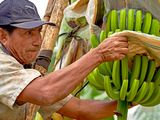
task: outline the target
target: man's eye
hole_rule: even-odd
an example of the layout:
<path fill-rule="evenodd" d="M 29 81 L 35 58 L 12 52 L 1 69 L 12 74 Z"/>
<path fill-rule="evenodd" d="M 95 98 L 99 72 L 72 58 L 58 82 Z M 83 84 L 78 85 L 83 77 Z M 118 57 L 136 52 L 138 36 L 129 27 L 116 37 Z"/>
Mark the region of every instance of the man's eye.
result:
<path fill-rule="evenodd" d="M 26 33 L 27 35 L 31 35 L 33 33 L 31 31 L 27 31 Z"/>

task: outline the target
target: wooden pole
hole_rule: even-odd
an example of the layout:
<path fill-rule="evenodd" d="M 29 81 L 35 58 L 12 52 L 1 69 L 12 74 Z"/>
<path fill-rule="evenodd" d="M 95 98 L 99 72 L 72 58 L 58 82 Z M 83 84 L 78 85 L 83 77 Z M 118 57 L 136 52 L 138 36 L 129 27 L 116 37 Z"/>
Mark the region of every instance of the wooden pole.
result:
<path fill-rule="evenodd" d="M 44 41 L 41 48 L 43 50 L 53 50 L 55 43 L 58 37 L 58 35 L 60 28 L 61 23 L 63 16 L 63 12 L 65 8 L 66 8 L 68 4 L 68 0 L 55 0 L 55 4 L 53 9 L 51 15 L 50 21 L 56 24 L 56 27 L 48 26 L 45 33 L 44 40 Z"/>
<path fill-rule="evenodd" d="M 51 16 L 51 14 L 55 4 L 55 0 L 49 0 L 48 3 L 45 13 L 43 19 L 45 21 L 49 21 Z M 48 25 L 44 25 L 42 31 L 41 30 L 42 34 L 42 40 L 44 38 L 46 31 Z"/>

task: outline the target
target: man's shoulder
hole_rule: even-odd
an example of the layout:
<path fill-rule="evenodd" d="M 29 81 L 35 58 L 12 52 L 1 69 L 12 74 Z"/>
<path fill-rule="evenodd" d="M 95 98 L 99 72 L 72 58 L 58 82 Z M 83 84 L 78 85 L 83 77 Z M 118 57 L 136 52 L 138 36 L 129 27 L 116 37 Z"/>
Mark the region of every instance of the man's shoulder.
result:
<path fill-rule="evenodd" d="M 10 55 L 5 53 L 0 49 L 0 62 L 4 61 L 5 62 L 10 62 L 8 61 L 13 62 L 14 62 L 18 64 L 20 64 L 15 58 Z"/>
<path fill-rule="evenodd" d="M 22 66 L 15 58 L 8 54 L 4 52 L 3 51 L 0 47 L 0 61 L 1 67 L 4 67 L 2 68 L 6 67 L 7 68 L 12 67 L 23 68 L 23 64 Z"/>

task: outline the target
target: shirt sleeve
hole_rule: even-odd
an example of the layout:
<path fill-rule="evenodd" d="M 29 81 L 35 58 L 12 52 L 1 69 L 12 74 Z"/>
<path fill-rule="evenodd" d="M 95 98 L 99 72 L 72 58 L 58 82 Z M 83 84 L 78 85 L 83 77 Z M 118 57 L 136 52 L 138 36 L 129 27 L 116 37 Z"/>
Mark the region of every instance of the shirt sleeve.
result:
<path fill-rule="evenodd" d="M 71 94 L 69 95 L 65 98 L 61 100 L 50 106 L 41 106 L 39 110 L 39 112 L 43 117 L 43 119 L 46 119 L 52 115 L 52 113 L 53 113 L 61 109 L 73 96 Z"/>
<path fill-rule="evenodd" d="M 20 64 L 16 59 L 11 56 L 4 53 L 0 52 L 0 102 L 4 104 L 12 109 L 17 97 L 30 82 L 41 75 L 40 72 L 34 69 L 24 69 L 23 65 Z"/>

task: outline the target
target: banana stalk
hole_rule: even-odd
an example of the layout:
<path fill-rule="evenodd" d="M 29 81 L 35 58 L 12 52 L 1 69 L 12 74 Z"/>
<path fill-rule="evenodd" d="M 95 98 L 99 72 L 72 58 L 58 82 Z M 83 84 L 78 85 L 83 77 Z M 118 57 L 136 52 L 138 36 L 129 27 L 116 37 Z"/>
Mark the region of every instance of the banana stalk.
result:
<path fill-rule="evenodd" d="M 117 120 L 127 120 L 128 106 L 128 102 L 126 101 L 118 100 L 117 108 L 117 112 L 114 113 L 117 115 Z"/>
<path fill-rule="evenodd" d="M 126 100 L 127 90 L 129 89 L 128 86 L 129 86 L 128 83 L 129 83 L 128 80 L 128 58 L 127 56 L 121 60 L 121 71 L 122 77 L 121 75 L 122 83 L 120 91 L 120 99 L 118 100 L 117 111 L 117 112 L 121 114 L 118 115 L 117 113 L 118 120 L 127 120 L 128 106 L 128 101 Z"/>

